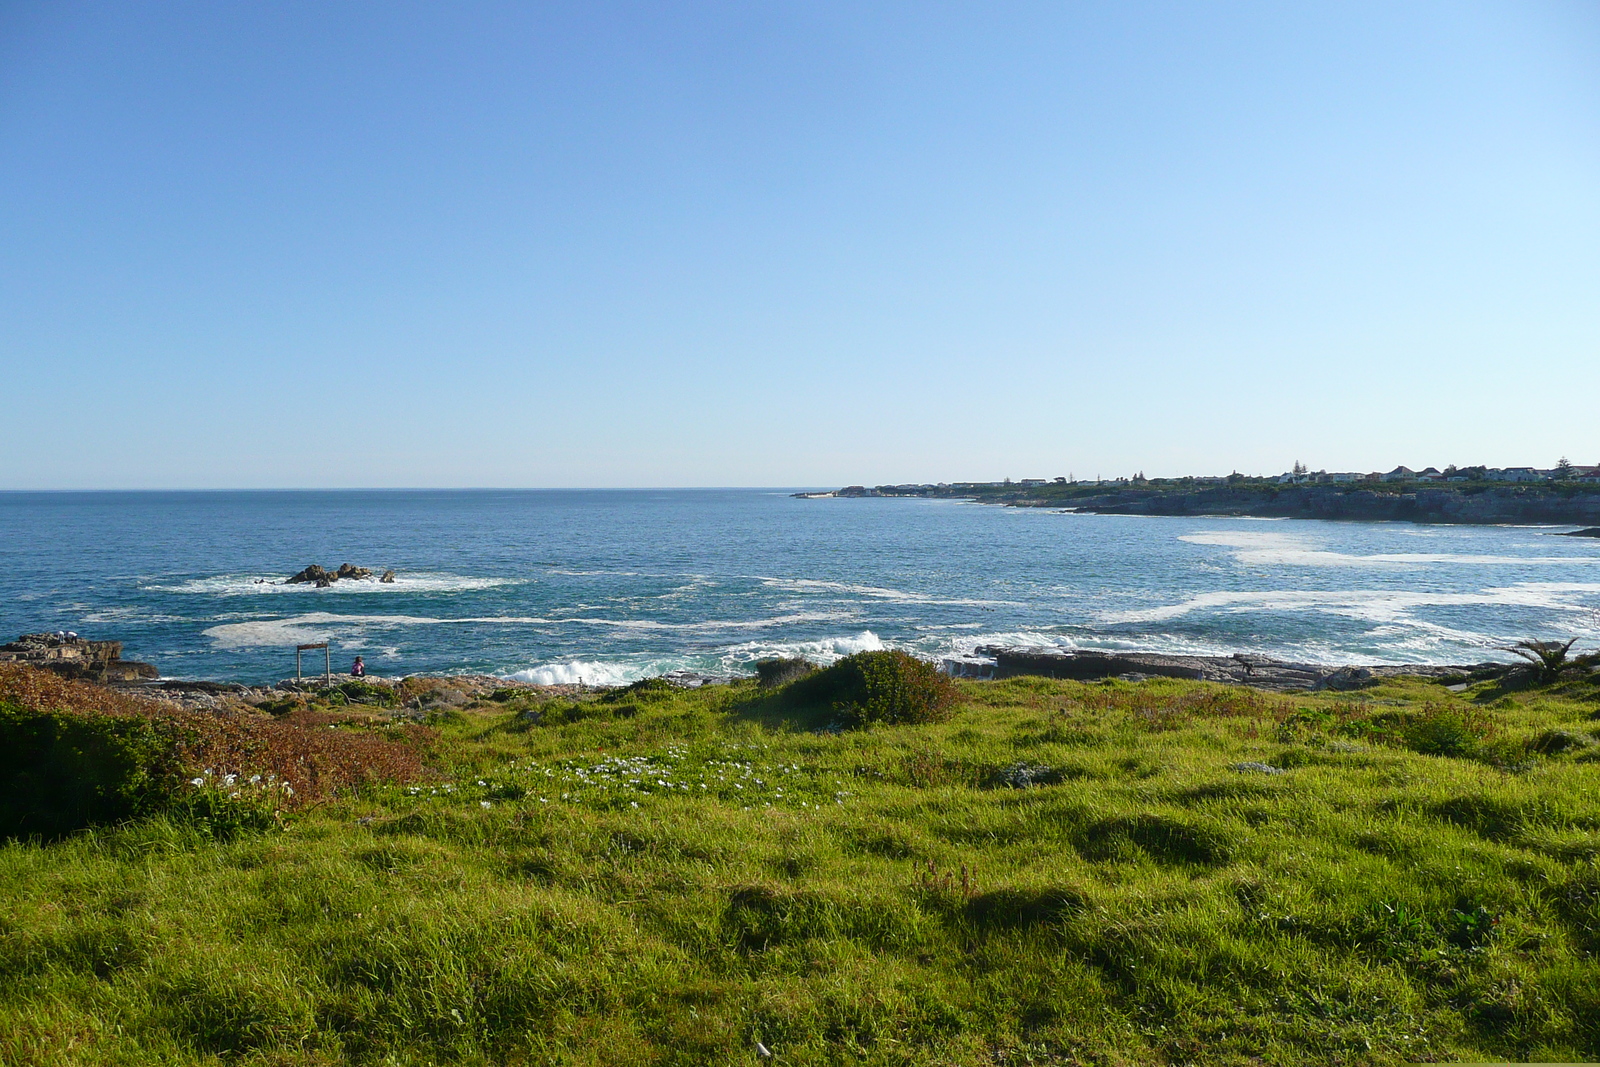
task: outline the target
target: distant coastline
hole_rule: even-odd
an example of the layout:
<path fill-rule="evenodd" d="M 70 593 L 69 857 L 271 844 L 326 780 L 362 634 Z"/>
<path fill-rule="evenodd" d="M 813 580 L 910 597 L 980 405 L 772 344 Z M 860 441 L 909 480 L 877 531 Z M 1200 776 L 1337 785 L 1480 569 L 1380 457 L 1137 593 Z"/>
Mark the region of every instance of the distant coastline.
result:
<path fill-rule="evenodd" d="M 1488 525 L 1505 524 L 1600 525 L 1600 483 L 1573 480 L 1518 484 L 1465 481 L 1458 483 L 1404 481 L 1330 484 L 1285 484 L 1279 481 L 1235 476 L 1225 479 L 1119 480 L 1115 482 L 1019 482 L 865 486 L 850 486 L 828 493 L 794 494 L 803 497 L 890 497 L 956 499 L 1016 507 L 1041 507 L 1102 514 L 1268 517 Z"/>

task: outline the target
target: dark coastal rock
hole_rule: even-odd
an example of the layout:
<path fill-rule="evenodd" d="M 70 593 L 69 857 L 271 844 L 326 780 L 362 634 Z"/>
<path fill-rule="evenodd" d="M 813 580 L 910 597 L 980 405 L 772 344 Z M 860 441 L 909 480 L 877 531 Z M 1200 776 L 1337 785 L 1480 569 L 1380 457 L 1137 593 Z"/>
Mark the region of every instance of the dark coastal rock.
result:
<path fill-rule="evenodd" d="M 151 664 L 121 659 L 122 643 L 117 641 L 94 641 L 63 633 L 24 634 L 14 641 L 0 647 L 0 662 L 16 662 L 50 670 L 67 678 L 104 684 L 138 682 L 158 677 L 159 671 Z"/>
<path fill-rule="evenodd" d="M 386 569 L 378 581 L 383 584 L 394 584 L 395 580 L 395 571 L 392 569 Z"/>
<path fill-rule="evenodd" d="M 1565 533 L 1564 536 L 1577 537 L 1600 538 L 1600 527 L 1589 528 Z"/>
<path fill-rule="evenodd" d="M 334 571 L 330 571 L 319 565 L 312 564 L 287 579 L 285 584 L 313 584 L 318 588 L 325 588 L 340 580 L 356 580 L 371 578 L 374 572 L 370 569 L 343 563 Z M 385 571 L 385 577 L 380 580 L 392 583 L 394 571 Z"/>
<path fill-rule="evenodd" d="M 1496 676 L 1509 668 L 1506 664 L 1341 666 L 1290 663 L 1248 654 L 1220 657 L 989 646 L 978 649 L 978 654 L 994 657 L 993 678 L 1027 675 L 1087 681 L 1117 678 L 1133 681 L 1159 676 L 1247 686 L 1274 691 L 1355 690 L 1375 685 L 1388 678 L 1405 676 L 1455 680 Z"/>

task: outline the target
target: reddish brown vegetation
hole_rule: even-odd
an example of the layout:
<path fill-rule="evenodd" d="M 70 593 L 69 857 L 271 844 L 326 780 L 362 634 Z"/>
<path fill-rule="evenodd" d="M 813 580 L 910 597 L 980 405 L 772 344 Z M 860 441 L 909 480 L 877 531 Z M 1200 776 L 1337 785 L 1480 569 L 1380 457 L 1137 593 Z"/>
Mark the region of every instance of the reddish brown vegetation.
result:
<path fill-rule="evenodd" d="M 1109 686 L 1105 687 L 1086 687 L 1074 703 L 1082 707 L 1099 711 L 1125 711 L 1152 730 L 1176 729 L 1198 718 L 1242 717 L 1279 719 L 1294 712 L 1294 704 L 1258 690 L 1222 686 L 1197 688 L 1174 694 L 1145 686 Z"/>
<path fill-rule="evenodd" d="M 293 807 L 321 801 L 366 783 L 412 781 L 429 774 L 424 761 L 438 733 L 423 726 L 386 724 L 378 728 L 344 728 L 335 717 L 307 710 L 280 721 L 263 716 L 235 713 L 201 713 L 83 683 L 65 680 L 49 672 L 14 664 L 0 664 L 0 702 L 31 710 L 84 716 L 135 717 L 151 722 L 168 741 L 180 772 L 272 776 L 289 783 L 294 791 L 285 800 Z"/>

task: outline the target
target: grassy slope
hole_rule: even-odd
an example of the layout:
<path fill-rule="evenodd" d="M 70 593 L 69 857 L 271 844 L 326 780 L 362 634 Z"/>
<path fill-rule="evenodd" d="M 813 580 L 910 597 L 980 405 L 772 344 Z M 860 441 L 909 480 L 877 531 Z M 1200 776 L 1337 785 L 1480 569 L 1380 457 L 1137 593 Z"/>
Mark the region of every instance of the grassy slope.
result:
<path fill-rule="evenodd" d="M 1354 722 L 1431 702 L 1435 714 L 1477 708 L 1497 734 L 1483 750 L 1504 763 L 1545 730 L 1594 731 L 1594 689 L 1460 696 L 1405 682 L 1359 695 L 1279 698 L 1177 682 L 1097 685 L 1021 679 L 963 685 L 966 704 L 949 724 L 826 733 L 739 688 L 683 694 L 563 725 L 519 719 L 520 705 L 470 710 L 445 726 L 449 775 L 432 787 L 383 789 L 295 816 L 287 830 L 218 842 L 162 820 L 97 832 L 52 845 L 0 845 L 0 1063 L 13 1064 L 516 1062 L 606 1064 L 757 1062 L 757 1040 L 781 1063 L 1390 1062 L 1487 1058 L 1577 1060 L 1600 1056 L 1600 765 L 1582 745 L 1502 771 L 1480 759 L 1439 757 L 1281 721 L 1300 707 L 1353 711 Z M 1026 789 L 997 788 L 997 775 L 1020 760 L 1054 769 L 1058 782 Z M 1247 759 L 1291 768 L 1279 776 L 1230 769 Z"/>

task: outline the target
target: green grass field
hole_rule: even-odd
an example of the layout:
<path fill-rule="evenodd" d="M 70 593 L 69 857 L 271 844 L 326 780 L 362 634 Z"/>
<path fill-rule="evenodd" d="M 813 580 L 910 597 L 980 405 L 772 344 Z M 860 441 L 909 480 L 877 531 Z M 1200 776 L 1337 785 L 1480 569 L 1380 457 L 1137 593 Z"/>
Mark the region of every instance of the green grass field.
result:
<path fill-rule="evenodd" d="M 727 1064 L 1384 1063 L 1477 1060 L 1580 1061 L 1600 1057 L 1600 752 L 1595 684 L 1504 692 L 1401 682 L 1355 694 L 1285 697 L 1185 682 L 1085 684 L 1028 679 L 960 684 L 961 706 L 945 724 L 847 729 L 748 685 L 546 701 L 527 692 L 444 715 L 431 778 L 298 808 L 280 829 L 217 836 L 165 815 L 0 850 L 0 1061 L 11 1067 L 78 1064 Z"/>

